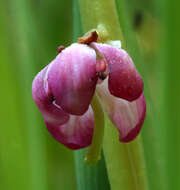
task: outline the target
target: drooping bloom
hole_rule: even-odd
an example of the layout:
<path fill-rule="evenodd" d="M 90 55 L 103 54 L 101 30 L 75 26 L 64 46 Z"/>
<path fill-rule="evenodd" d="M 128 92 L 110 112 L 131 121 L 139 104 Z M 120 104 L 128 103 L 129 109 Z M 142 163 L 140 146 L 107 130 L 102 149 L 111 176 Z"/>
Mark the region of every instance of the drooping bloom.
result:
<path fill-rule="evenodd" d="M 143 93 L 143 82 L 141 77 L 137 71 L 132 60 L 126 51 L 106 44 L 102 44 L 93 42 L 88 45 L 84 44 L 74 43 L 60 52 L 54 60 L 41 71 L 37 75 L 33 81 L 32 90 L 33 99 L 40 110 L 42 114 L 49 133 L 58 141 L 71 149 L 78 149 L 86 147 L 90 145 L 92 140 L 94 124 L 94 114 L 90 104 L 96 89 L 100 101 L 103 108 L 116 128 L 118 129 L 121 142 L 128 142 L 134 139 L 138 134 L 142 126 L 145 117 L 146 105 Z"/>

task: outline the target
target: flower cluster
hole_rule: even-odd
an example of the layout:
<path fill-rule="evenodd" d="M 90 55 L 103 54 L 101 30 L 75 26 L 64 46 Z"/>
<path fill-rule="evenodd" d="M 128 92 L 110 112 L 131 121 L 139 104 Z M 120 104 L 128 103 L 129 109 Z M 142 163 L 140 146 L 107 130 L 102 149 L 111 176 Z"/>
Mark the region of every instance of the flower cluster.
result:
<path fill-rule="evenodd" d="M 74 43 L 65 49 L 61 48 L 60 52 L 54 60 L 42 70 L 38 73 L 33 82 L 32 91 L 33 99 L 40 110 L 42 114 L 49 133 L 58 141 L 71 149 L 78 149 L 86 147 L 90 145 L 92 140 L 94 125 L 94 114 L 90 104 L 96 90 L 100 102 L 104 110 L 107 114 L 112 122 L 118 130 L 121 142 L 128 142 L 134 139 L 138 134 L 144 121 L 146 110 L 146 105 L 143 92 L 143 82 L 141 77 L 137 71 L 131 58 L 125 50 L 106 44 L 91 42 L 87 44 Z"/>

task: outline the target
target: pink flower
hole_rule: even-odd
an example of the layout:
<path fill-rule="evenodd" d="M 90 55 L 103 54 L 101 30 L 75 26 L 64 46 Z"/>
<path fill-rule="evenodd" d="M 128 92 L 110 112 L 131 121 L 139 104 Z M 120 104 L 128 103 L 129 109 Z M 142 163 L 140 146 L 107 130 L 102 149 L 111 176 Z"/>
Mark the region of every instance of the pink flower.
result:
<path fill-rule="evenodd" d="M 103 108 L 116 128 L 118 129 L 121 142 L 128 142 L 134 139 L 138 134 L 144 121 L 146 109 L 146 105 L 143 93 L 143 81 L 136 69 L 132 60 L 125 50 L 114 47 L 110 45 L 92 42 L 88 45 L 75 43 L 61 51 L 55 59 L 41 71 L 37 75 L 33 81 L 32 90 L 33 99 L 40 110 L 42 114 L 49 132 L 55 139 L 66 146 L 71 149 L 78 149 L 86 147 L 90 145 L 92 140 L 94 124 L 94 115 L 90 104 L 96 89 L 100 101 Z"/>

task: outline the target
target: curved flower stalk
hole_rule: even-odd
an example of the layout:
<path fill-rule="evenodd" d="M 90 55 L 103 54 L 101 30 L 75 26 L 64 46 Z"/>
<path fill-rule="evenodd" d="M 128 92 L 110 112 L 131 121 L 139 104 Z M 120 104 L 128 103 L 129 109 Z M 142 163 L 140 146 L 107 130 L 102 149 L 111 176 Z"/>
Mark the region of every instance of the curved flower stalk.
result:
<path fill-rule="evenodd" d="M 74 43 L 61 51 L 53 61 L 40 72 L 38 74 L 33 81 L 32 90 L 33 99 L 43 115 L 47 128 L 51 135 L 58 141 L 71 149 L 78 149 L 86 147 L 90 145 L 92 140 L 94 125 L 94 114 L 90 104 L 96 89 L 97 89 L 98 97 L 104 110 L 119 131 L 120 141 L 124 142 L 128 142 L 134 139 L 138 134 L 142 126 L 145 117 L 146 105 L 143 93 L 143 81 L 136 69 L 132 60 L 126 51 L 122 49 L 119 49 L 110 45 L 93 42 L 97 40 L 86 39 L 82 44 L 78 43 Z"/>

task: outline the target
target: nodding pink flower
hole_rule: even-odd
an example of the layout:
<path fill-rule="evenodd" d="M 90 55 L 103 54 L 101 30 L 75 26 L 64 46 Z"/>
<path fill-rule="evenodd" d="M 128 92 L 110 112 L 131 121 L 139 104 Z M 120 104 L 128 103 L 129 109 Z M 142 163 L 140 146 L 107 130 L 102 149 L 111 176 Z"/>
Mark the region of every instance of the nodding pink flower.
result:
<path fill-rule="evenodd" d="M 88 45 L 84 44 L 74 43 L 70 46 L 62 50 L 53 61 L 37 74 L 33 82 L 32 91 L 33 99 L 40 110 L 42 114 L 49 133 L 58 141 L 71 149 L 78 149 L 86 147 L 90 145 L 92 140 L 94 125 L 94 114 L 90 104 L 96 89 L 100 103 L 112 122 L 118 130 L 121 142 L 128 142 L 134 139 L 138 134 L 144 121 L 146 110 L 146 105 L 143 93 L 143 81 L 136 69 L 132 60 L 126 51 L 117 48 L 110 45 L 92 42 Z"/>

